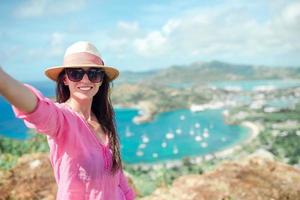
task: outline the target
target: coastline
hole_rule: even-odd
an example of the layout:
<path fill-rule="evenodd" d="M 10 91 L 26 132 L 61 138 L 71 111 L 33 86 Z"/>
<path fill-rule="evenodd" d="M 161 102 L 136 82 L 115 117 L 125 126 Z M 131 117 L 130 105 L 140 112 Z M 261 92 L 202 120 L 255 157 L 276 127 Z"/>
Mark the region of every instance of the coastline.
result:
<path fill-rule="evenodd" d="M 261 127 L 258 125 L 252 122 L 248 121 L 245 121 L 241 123 L 241 126 L 243 126 L 249 129 L 250 129 L 250 131 L 249 135 L 247 139 L 233 146 L 217 152 L 213 154 L 216 156 L 214 157 L 220 158 L 224 158 L 228 156 L 233 154 L 236 151 L 241 149 L 243 144 L 244 145 L 247 144 L 254 140 L 259 134 L 261 131 Z"/>
<path fill-rule="evenodd" d="M 130 105 L 132 104 L 124 105 L 121 104 L 113 106 L 116 108 L 127 108 L 134 109 L 138 110 L 138 114 L 132 119 L 132 122 L 138 125 L 139 124 L 150 122 L 153 120 L 155 115 L 159 113 L 158 112 L 155 106 L 152 102 L 145 101 L 141 101 L 137 104 Z"/>

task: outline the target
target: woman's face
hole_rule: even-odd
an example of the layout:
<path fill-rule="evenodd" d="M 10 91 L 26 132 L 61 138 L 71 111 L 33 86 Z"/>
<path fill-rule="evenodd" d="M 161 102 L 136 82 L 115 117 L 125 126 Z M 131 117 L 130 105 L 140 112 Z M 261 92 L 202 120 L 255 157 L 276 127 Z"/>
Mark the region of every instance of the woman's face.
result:
<path fill-rule="evenodd" d="M 69 75 L 66 74 L 64 78 L 64 84 L 68 86 L 70 91 L 70 98 L 73 98 L 81 100 L 88 100 L 88 99 L 92 100 L 95 95 L 98 91 L 102 83 L 102 79 L 101 82 L 95 83 L 90 81 L 87 74 L 85 73 L 83 77 L 80 81 L 74 81 L 70 80 Z M 79 68 L 86 71 L 90 69 L 91 68 Z"/>

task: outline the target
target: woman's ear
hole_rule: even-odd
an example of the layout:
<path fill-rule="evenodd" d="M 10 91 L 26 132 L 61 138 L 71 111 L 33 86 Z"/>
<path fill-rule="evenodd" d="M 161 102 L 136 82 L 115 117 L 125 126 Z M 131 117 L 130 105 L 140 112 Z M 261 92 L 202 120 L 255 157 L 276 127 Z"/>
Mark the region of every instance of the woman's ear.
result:
<path fill-rule="evenodd" d="M 64 85 L 69 85 L 68 82 L 66 75 L 64 75 L 63 80 Z"/>

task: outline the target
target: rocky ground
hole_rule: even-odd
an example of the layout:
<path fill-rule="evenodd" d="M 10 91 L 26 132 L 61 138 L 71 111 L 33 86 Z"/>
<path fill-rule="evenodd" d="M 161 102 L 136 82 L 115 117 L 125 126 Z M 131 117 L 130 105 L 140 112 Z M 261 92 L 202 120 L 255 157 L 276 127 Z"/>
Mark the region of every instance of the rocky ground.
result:
<path fill-rule="evenodd" d="M 12 199 L 25 200 L 54 200 L 56 192 L 56 184 L 52 172 L 52 170 L 49 159 L 47 154 L 41 153 L 35 154 L 28 154 L 19 158 L 18 162 L 15 167 L 8 171 L 4 171 L 0 172 L 0 200 L 8 200 Z"/>
<path fill-rule="evenodd" d="M 170 187 L 164 187 L 156 189 L 152 195 L 141 198 L 143 200 L 170 200 L 241 200 L 296 200 L 300 199 L 300 170 L 293 167 L 276 161 L 270 156 L 263 156 L 251 155 L 244 159 L 235 161 L 228 161 L 220 165 L 212 171 L 204 173 L 203 175 L 187 175 L 177 178 Z M 0 199 L 5 200 L 16 199 L 20 200 L 39 199 L 48 200 L 55 199 L 56 190 L 56 186 L 47 154 L 32 154 L 23 156 L 19 159 L 17 165 L 9 171 L 2 171 L 0 174 Z"/>

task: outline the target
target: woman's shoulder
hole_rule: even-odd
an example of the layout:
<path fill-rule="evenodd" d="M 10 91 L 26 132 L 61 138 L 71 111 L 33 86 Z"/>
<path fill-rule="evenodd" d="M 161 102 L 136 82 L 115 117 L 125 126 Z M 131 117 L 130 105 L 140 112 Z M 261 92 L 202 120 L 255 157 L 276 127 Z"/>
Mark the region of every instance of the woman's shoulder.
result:
<path fill-rule="evenodd" d="M 80 115 L 72 109 L 69 105 L 65 103 L 61 103 L 55 102 L 55 104 L 64 114 L 66 118 L 72 120 L 72 123 L 76 123 L 74 122 L 81 123 L 82 121 Z"/>
<path fill-rule="evenodd" d="M 53 103 L 63 112 L 69 116 L 73 116 L 75 117 L 77 116 L 75 112 L 65 103 L 61 103 L 55 102 Z"/>

